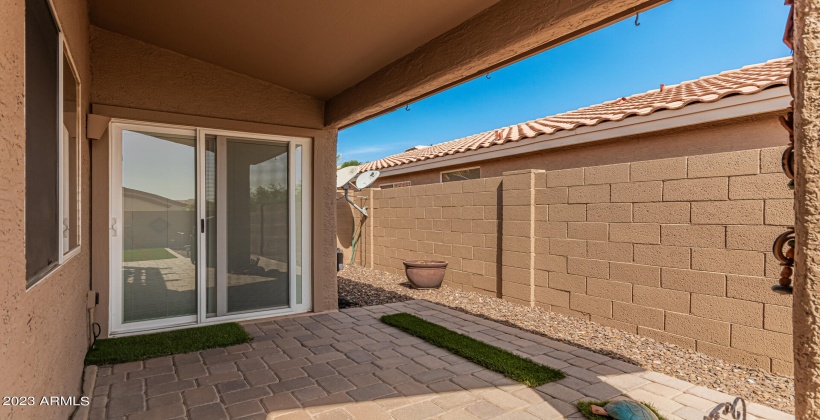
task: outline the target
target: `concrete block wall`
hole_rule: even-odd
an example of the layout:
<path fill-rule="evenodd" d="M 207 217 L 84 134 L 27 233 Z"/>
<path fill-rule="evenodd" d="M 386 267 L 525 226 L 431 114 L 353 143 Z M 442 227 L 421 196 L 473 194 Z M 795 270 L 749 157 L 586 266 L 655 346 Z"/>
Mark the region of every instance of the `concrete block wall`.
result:
<path fill-rule="evenodd" d="M 581 318 L 667 342 L 747 366 L 792 376 L 791 297 L 776 294 L 769 290 L 779 276 L 780 267 L 770 252 L 772 240 L 794 221 L 792 191 L 786 187 L 779 163 L 783 148 L 769 148 L 549 171 L 533 170 L 506 172 L 502 177 L 373 191 L 373 213 L 367 228 L 372 229 L 371 267 L 402 275 L 402 259 L 444 259 L 450 262 L 445 282 L 451 286 L 480 292 L 514 302 Z"/>
<path fill-rule="evenodd" d="M 374 189 L 367 229 L 372 229 L 372 255 L 369 259 L 373 268 L 402 275 L 404 271 L 402 260 L 445 260 L 449 263 L 445 279 L 446 285 L 498 297 L 498 281 L 500 277 L 499 254 L 501 219 L 500 196 L 501 177 L 380 190 Z"/>
<path fill-rule="evenodd" d="M 773 239 L 793 222 L 792 195 L 778 165 L 783 148 L 769 148 L 545 172 L 535 186 L 535 239 L 548 252 L 536 256 L 534 305 L 553 311 L 578 317 L 678 345 L 737 363 L 787 375 L 792 375 L 791 297 L 778 295 L 769 290 L 779 276 L 780 268 L 770 252 Z"/>

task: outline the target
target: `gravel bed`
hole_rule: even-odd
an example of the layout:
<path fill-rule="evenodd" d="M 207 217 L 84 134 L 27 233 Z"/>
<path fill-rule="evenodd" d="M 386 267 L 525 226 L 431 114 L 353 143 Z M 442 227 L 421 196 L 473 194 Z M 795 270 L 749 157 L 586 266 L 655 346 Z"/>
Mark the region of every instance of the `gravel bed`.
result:
<path fill-rule="evenodd" d="M 736 365 L 690 350 L 591 322 L 546 311 L 539 308 L 530 308 L 472 292 L 467 292 L 445 286 L 438 290 L 417 290 L 410 288 L 405 277 L 354 266 L 339 272 L 339 308 L 377 305 L 416 299 L 422 299 L 461 311 L 552 338 L 574 346 L 586 348 L 602 354 L 699 385 L 737 396 L 789 413 L 794 413 L 794 384 L 792 378 L 778 376 L 759 370 Z"/>

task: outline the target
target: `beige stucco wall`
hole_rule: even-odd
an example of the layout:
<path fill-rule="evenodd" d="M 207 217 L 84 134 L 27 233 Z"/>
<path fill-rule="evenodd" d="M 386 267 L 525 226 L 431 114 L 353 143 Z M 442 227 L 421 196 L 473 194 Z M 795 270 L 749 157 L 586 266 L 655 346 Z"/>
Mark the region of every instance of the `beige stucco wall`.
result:
<path fill-rule="evenodd" d="M 794 94 L 795 180 L 795 200 L 794 207 L 796 215 L 795 232 L 794 309 L 793 313 L 795 358 L 795 411 L 797 419 L 820 418 L 820 334 L 818 328 L 820 321 L 820 267 L 817 263 L 820 259 L 820 237 L 817 233 L 820 228 L 820 152 L 820 42 L 820 0 L 799 0 L 794 2 L 795 84 Z"/>
<path fill-rule="evenodd" d="M 480 166 L 482 177 L 500 177 L 503 172 L 526 169 L 552 170 L 686 156 L 777 146 L 788 143 L 788 135 L 779 123 L 775 114 L 761 114 L 754 116 L 639 135 L 614 139 L 576 147 L 568 147 L 486 161 L 470 163 L 448 167 L 391 176 L 389 169 L 384 171 L 376 184 L 406 181 L 411 181 L 412 186 L 440 182 L 440 171 Z"/>
<path fill-rule="evenodd" d="M 313 238 L 313 271 L 314 311 L 332 310 L 338 306 L 335 270 L 336 218 L 325 216 L 335 212 L 335 179 L 336 129 L 321 129 L 323 103 L 312 98 L 205 63 L 167 50 L 92 27 L 92 113 L 115 118 L 258 133 L 306 137 L 313 138 Z M 100 210 L 94 212 L 94 288 L 102 293 L 96 316 L 105 336 L 108 331 L 108 272 L 108 202 L 109 196 L 108 139 L 106 135 L 93 142 L 93 168 L 94 208 Z"/>
<path fill-rule="evenodd" d="M 736 363 L 786 375 L 792 375 L 791 297 L 775 294 L 769 290 L 779 276 L 780 268 L 770 252 L 772 239 L 793 222 L 791 193 L 779 169 L 783 146 L 548 171 L 538 170 L 511 171 L 494 178 L 373 191 L 373 268 L 399 274 L 403 272 L 401 259 L 444 259 L 450 262 L 446 281 L 450 286 L 496 295 L 507 300 L 589 320 L 695 350 Z"/>
<path fill-rule="evenodd" d="M 322 129 L 324 106 L 323 101 L 244 75 L 130 38 L 92 26 L 90 31 L 91 37 L 93 84 L 92 103 L 226 119 Z"/>
<path fill-rule="evenodd" d="M 1 0 L 0 5 L 0 97 L 0 193 L 0 251 L 2 258 L 0 272 L 0 336 L 2 340 L 0 347 L 0 395 L 35 396 L 66 396 L 79 395 L 83 362 L 88 338 L 85 306 L 90 274 L 89 205 L 89 181 L 90 159 L 84 124 L 81 128 L 82 156 L 82 251 L 28 291 L 25 287 L 25 160 L 25 122 L 24 114 L 25 70 L 24 45 L 25 33 L 24 2 L 20 0 Z M 81 103 L 84 110 L 88 107 L 89 60 L 87 4 L 82 0 L 54 0 L 54 7 L 78 70 L 82 85 Z M 66 418 L 74 408 L 44 406 L 32 408 L 0 406 L 0 418 Z"/>

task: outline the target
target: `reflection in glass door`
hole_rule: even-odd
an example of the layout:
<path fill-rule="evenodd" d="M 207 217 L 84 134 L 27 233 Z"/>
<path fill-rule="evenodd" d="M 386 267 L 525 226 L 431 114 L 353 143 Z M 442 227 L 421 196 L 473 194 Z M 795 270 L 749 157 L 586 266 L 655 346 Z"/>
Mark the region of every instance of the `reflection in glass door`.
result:
<path fill-rule="evenodd" d="M 161 134 L 127 130 L 121 130 L 122 164 L 120 197 L 122 209 L 122 223 L 115 223 L 122 226 L 121 259 L 122 324 L 151 321 L 197 315 L 197 279 L 196 258 L 197 236 L 196 139 L 195 135 Z"/>
<path fill-rule="evenodd" d="M 206 285 L 207 317 L 285 308 L 290 307 L 290 231 L 289 144 L 284 142 L 263 141 L 205 134 L 205 223 L 207 235 Z"/>

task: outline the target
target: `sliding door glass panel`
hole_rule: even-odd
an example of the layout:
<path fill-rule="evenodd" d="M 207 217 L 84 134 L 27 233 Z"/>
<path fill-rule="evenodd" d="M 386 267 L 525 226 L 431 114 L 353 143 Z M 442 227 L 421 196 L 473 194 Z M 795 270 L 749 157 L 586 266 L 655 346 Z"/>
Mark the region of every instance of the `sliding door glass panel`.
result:
<path fill-rule="evenodd" d="M 289 306 L 288 254 L 289 250 L 288 219 L 288 144 L 252 142 L 236 139 L 227 139 L 227 264 L 228 312 L 243 312 Z"/>
<path fill-rule="evenodd" d="M 196 292 L 197 274 L 196 268 L 197 226 L 196 199 L 196 138 L 122 130 L 123 259 L 122 263 L 123 323 L 195 315 L 197 308 Z"/>
<path fill-rule="evenodd" d="M 289 306 L 289 292 L 288 171 L 288 144 L 253 142 L 230 138 L 226 140 L 227 151 L 227 215 L 227 312 L 232 313 Z"/>
<path fill-rule="evenodd" d="M 205 222 L 207 239 L 206 312 L 207 317 L 290 307 L 289 241 L 289 183 L 288 143 L 254 141 L 230 137 L 205 135 Z"/>

